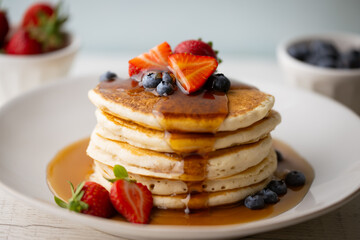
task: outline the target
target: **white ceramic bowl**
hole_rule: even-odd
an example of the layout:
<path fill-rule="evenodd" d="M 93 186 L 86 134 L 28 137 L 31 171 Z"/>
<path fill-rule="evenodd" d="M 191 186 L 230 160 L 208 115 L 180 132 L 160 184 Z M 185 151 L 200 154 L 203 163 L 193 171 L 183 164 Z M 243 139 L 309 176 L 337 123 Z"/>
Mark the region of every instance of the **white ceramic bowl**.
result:
<path fill-rule="evenodd" d="M 23 92 L 33 88 L 44 82 L 48 82 L 66 76 L 70 69 L 74 58 L 80 47 L 80 42 L 78 38 L 71 35 L 70 40 L 70 44 L 64 48 L 48 53 L 36 55 L 22 56 L 18 55 L 0 54 L 0 104 L 14 97 Z"/>
<path fill-rule="evenodd" d="M 329 33 L 325 34 L 316 34 L 292 38 L 284 41 L 277 47 L 277 55 L 278 61 L 284 72 L 286 81 L 291 85 L 309 89 L 335 99 L 349 107 L 360 115 L 360 69 L 335 69 L 318 67 L 298 60 L 289 55 L 287 49 L 294 44 L 302 42 L 308 42 L 312 40 L 328 40 L 335 44 L 339 51 L 344 52 L 353 48 L 360 49 L 360 35 L 341 33 Z"/>

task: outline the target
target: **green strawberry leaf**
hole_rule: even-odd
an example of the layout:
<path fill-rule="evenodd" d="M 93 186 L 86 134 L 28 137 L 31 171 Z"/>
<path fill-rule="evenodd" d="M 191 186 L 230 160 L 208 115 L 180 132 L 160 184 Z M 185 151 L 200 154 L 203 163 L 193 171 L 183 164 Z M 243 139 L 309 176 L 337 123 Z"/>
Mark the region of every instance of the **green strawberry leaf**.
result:
<path fill-rule="evenodd" d="M 119 165 L 115 165 L 113 169 L 115 177 L 118 178 L 123 179 L 128 177 L 128 175 L 127 171 L 123 166 Z"/>
<path fill-rule="evenodd" d="M 68 205 L 66 205 L 68 204 L 56 196 L 54 196 L 54 199 L 57 205 L 63 208 L 67 208 Z"/>

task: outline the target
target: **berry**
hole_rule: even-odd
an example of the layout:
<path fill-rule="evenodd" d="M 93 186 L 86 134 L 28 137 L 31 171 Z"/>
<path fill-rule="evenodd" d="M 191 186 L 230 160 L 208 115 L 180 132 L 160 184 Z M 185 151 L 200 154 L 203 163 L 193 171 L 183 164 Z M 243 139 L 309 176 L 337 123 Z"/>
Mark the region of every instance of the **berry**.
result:
<path fill-rule="evenodd" d="M 272 180 L 268 185 L 267 187 L 274 192 L 279 195 L 283 195 L 287 193 L 287 187 L 284 181 L 282 180 Z"/>
<path fill-rule="evenodd" d="M 273 204 L 278 202 L 279 200 L 278 195 L 273 191 L 269 189 L 264 189 L 262 190 L 257 194 L 263 196 L 265 203 Z"/>
<path fill-rule="evenodd" d="M 38 54 L 42 53 L 42 48 L 41 44 L 37 41 L 35 39 L 31 38 L 29 33 L 23 29 L 19 29 L 11 38 L 8 43 L 5 47 L 5 51 L 9 54 L 20 55 L 29 55 Z"/>
<path fill-rule="evenodd" d="M 161 96 L 167 96 L 172 94 L 175 90 L 175 88 L 173 84 L 169 82 L 161 81 L 156 88 L 157 93 Z"/>
<path fill-rule="evenodd" d="M 36 26 L 38 26 L 40 22 L 40 18 L 43 16 L 48 18 L 52 16 L 54 13 L 55 12 L 53 7 L 47 3 L 36 3 L 32 5 L 26 10 L 26 11 L 23 17 L 22 23 L 22 27 L 27 27 L 31 25 Z"/>
<path fill-rule="evenodd" d="M 308 56 L 310 52 L 307 44 L 305 43 L 298 43 L 294 45 L 293 45 L 288 48 L 288 53 L 293 57 L 299 60 L 304 61 Z"/>
<path fill-rule="evenodd" d="M 22 24 L 22 28 L 29 32 L 34 39 L 41 43 L 43 52 L 48 52 L 56 50 L 65 47 L 68 41 L 68 36 L 64 33 L 62 28 L 68 17 L 59 15 L 61 5 L 60 4 L 54 8 L 54 7 L 46 3 L 36 3 L 29 7 L 24 16 Z"/>
<path fill-rule="evenodd" d="M 0 49 L 5 40 L 6 36 L 9 30 L 9 24 L 7 19 L 6 12 L 0 9 Z"/>
<path fill-rule="evenodd" d="M 217 54 L 216 53 L 212 48 L 212 43 L 206 43 L 200 40 L 186 40 L 188 41 L 184 41 L 177 45 L 174 51 L 174 53 L 189 53 L 194 55 L 205 56 L 209 56 L 215 58 L 217 58 Z"/>
<path fill-rule="evenodd" d="M 275 150 L 277 158 L 278 163 L 279 162 L 282 162 L 284 158 L 283 157 L 282 153 L 280 151 L 276 150 Z"/>
<path fill-rule="evenodd" d="M 216 59 L 212 57 L 206 56 L 198 56 L 186 53 L 178 53 L 170 55 L 168 61 L 170 69 L 174 74 L 176 78 L 179 82 L 184 92 L 188 94 L 194 92 L 198 90 L 203 86 L 210 75 L 217 69 L 218 63 Z"/>
<path fill-rule="evenodd" d="M 349 69 L 356 68 L 360 68 L 360 51 L 356 50 L 351 50 L 347 52 L 342 54 L 341 55 L 338 63 L 338 67 L 341 68 L 345 68 Z"/>
<path fill-rule="evenodd" d="M 149 221 L 151 210 L 153 206 L 153 200 L 151 192 L 149 191 L 147 187 L 140 183 L 135 183 L 134 180 L 130 179 L 126 170 L 123 166 L 119 165 L 115 165 L 113 170 L 116 178 L 114 179 L 107 179 L 111 182 L 113 182 L 110 192 L 110 198 L 113 205 L 117 211 L 121 214 L 129 221 L 133 223 L 148 223 Z"/>
<path fill-rule="evenodd" d="M 255 196 L 250 196 L 246 197 L 244 201 L 244 205 L 248 208 L 254 210 L 263 209 L 265 206 L 265 202 L 263 196 L 259 195 L 253 195 Z"/>
<path fill-rule="evenodd" d="M 139 73 L 151 70 L 156 70 L 165 71 L 167 70 L 168 62 L 168 58 L 172 53 L 170 45 L 166 42 L 162 42 L 164 43 L 158 45 L 151 49 L 148 53 L 144 53 L 134 58 L 129 61 L 129 74 L 130 78 L 131 76 L 139 74 Z"/>
<path fill-rule="evenodd" d="M 297 186 L 302 186 L 304 185 L 306 180 L 304 174 L 300 172 L 296 171 L 292 171 L 288 173 L 285 178 L 285 181 L 288 186 L 299 187 Z"/>
<path fill-rule="evenodd" d="M 72 195 L 67 204 L 63 201 L 55 196 L 54 198 L 56 203 L 61 207 L 66 208 L 72 211 L 78 212 L 90 215 L 107 218 L 114 216 L 115 210 L 112 205 L 110 200 L 109 193 L 104 187 L 97 183 L 93 182 L 81 182 L 77 187 L 75 191 L 73 185 L 70 183 Z"/>
<path fill-rule="evenodd" d="M 162 81 L 167 82 L 173 84 L 175 84 L 176 80 L 176 79 L 173 73 L 169 72 L 163 72 L 162 75 Z"/>
<path fill-rule="evenodd" d="M 108 71 L 107 72 L 101 75 L 100 77 L 100 81 L 102 82 L 107 81 L 111 81 L 117 78 L 117 75 L 115 73 Z"/>
<path fill-rule="evenodd" d="M 162 79 L 161 77 L 161 73 L 156 73 L 152 72 L 147 74 L 142 78 L 142 83 L 145 88 L 156 88 L 158 86 Z"/>
<path fill-rule="evenodd" d="M 335 60 L 337 59 L 339 54 L 337 49 L 331 42 L 320 40 L 315 40 L 311 42 L 310 41 L 309 48 L 310 52 L 314 55 L 316 55 L 320 57 L 321 58 L 325 57 L 327 58 L 331 58 Z"/>
<path fill-rule="evenodd" d="M 210 86 L 210 88 L 216 91 L 218 91 L 227 92 L 230 88 L 231 84 L 230 80 L 221 73 L 219 73 L 211 75 L 207 81 L 209 82 Z"/>

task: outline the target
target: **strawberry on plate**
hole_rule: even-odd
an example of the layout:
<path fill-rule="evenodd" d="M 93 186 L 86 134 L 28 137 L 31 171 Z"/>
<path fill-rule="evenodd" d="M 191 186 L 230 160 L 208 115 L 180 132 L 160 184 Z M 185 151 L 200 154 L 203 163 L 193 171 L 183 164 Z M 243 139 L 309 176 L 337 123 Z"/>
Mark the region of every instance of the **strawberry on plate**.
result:
<path fill-rule="evenodd" d="M 9 30 L 9 24 L 7 19 L 6 12 L 4 10 L 0 9 L 0 48 L 5 41 L 6 36 Z"/>
<path fill-rule="evenodd" d="M 72 197 L 70 198 L 68 203 L 66 203 L 57 197 L 54 197 L 55 201 L 60 207 L 69 209 L 69 210 L 95 216 L 107 218 L 114 216 L 115 210 L 112 205 L 109 197 L 109 193 L 104 187 L 97 183 L 88 181 L 79 184 L 75 191 L 72 184 L 70 183 L 72 193 Z"/>
<path fill-rule="evenodd" d="M 174 74 L 179 82 L 181 86 L 186 93 L 191 93 L 196 91 L 200 89 L 205 83 L 209 77 L 216 69 L 218 65 L 217 61 L 214 57 L 206 56 L 200 56 L 187 53 L 176 53 L 169 56 L 168 63 L 171 70 Z"/>
<path fill-rule="evenodd" d="M 166 71 L 168 65 L 167 60 L 168 62 L 168 56 L 172 54 L 171 48 L 169 44 L 167 42 L 163 42 L 163 43 L 158 45 L 151 49 L 148 53 L 144 53 L 134 58 L 129 61 L 129 75 L 130 77 L 146 71 L 153 70 Z"/>
<path fill-rule="evenodd" d="M 47 18 L 51 17 L 54 13 L 55 12 L 54 8 L 50 4 L 43 2 L 37 2 L 29 7 L 26 11 L 23 17 L 22 23 L 22 27 L 27 27 L 31 25 L 36 26 L 38 26 L 40 22 L 40 18 L 44 17 Z"/>
<path fill-rule="evenodd" d="M 135 183 L 135 181 L 129 178 L 126 170 L 123 166 L 115 165 L 114 170 L 115 179 L 107 179 L 113 183 L 110 192 L 110 198 L 113 205 L 118 212 L 126 218 L 129 222 L 136 223 L 140 223 L 144 224 L 149 222 L 150 215 L 153 205 L 153 199 L 151 193 L 146 186 L 140 183 Z"/>
<path fill-rule="evenodd" d="M 190 53 L 194 55 L 204 56 L 208 56 L 213 57 L 217 59 L 220 64 L 221 60 L 217 58 L 217 55 L 218 51 L 215 51 L 212 47 L 212 42 L 210 42 L 206 43 L 199 39 L 200 40 L 188 40 L 184 41 L 177 45 L 174 51 L 174 53 Z"/>
<path fill-rule="evenodd" d="M 42 53 L 42 45 L 36 40 L 30 37 L 30 33 L 23 29 L 19 29 L 11 38 L 5 47 L 5 52 L 9 54 L 20 55 L 29 55 L 38 54 Z"/>

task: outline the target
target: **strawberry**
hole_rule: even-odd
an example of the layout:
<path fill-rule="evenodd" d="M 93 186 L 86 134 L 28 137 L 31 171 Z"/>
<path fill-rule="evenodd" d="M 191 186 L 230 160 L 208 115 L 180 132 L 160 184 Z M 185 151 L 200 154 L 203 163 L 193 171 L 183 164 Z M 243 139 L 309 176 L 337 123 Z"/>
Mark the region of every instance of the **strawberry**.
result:
<path fill-rule="evenodd" d="M 129 61 L 129 75 L 130 77 L 134 75 L 136 75 L 142 72 L 150 70 L 155 70 L 166 71 L 168 63 L 167 65 L 168 56 L 172 54 L 171 48 L 169 44 L 167 42 L 163 42 L 163 43 L 158 45 L 151 49 L 148 53 L 144 53 L 134 58 Z"/>
<path fill-rule="evenodd" d="M 34 39 L 30 37 L 30 35 L 27 31 L 23 29 L 19 29 L 11 38 L 5 47 L 5 52 L 9 54 L 20 55 L 25 55 L 40 54 L 42 51 L 42 47 L 40 43 Z"/>
<path fill-rule="evenodd" d="M 191 93 L 196 91 L 200 89 L 205 83 L 209 77 L 216 69 L 218 65 L 217 61 L 214 57 L 204 56 L 199 56 L 187 53 L 179 53 L 169 56 L 168 64 L 171 70 L 174 74 L 179 82 L 181 86 L 186 93 Z"/>
<path fill-rule="evenodd" d="M 217 55 L 218 51 L 214 51 L 212 47 L 212 42 L 205 43 L 201 39 L 197 40 L 190 40 L 184 41 L 177 45 L 174 51 L 174 53 L 190 53 L 194 55 L 204 56 L 208 56 L 212 57 L 217 58 Z M 221 59 L 218 59 L 219 64 L 220 63 Z"/>
<path fill-rule="evenodd" d="M 113 205 L 117 211 L 121 214 L 129 221 L 133 223 L 148 223 L 149 221 L 151 210 L 153 206 L 153 200 L 151 192 L 149 191 L 147 187 L 140 183 L 135 183 L 135 181 L 129 178 L 126 170 L 123 166 L 115 165 L 114 170 L 115 179 L 107 179 L 113 183 L 110 192 L 110 198 Z"/>
<path fill-rule="evenodd" d="M 66 208 L 72 211 L 79 212 L 95 216 L 107 218 L 114 217 L 115 211 L 112 205 L 109 197 L 109 193 L 104 187 L 97 183 L 88 181 L 89 182 L 83 182 L 78 185 L 75 192 L 73 185 L 70 183 L 72 195 L 67 204 L 56 196 L 54 198 L 56 203 L 61 207 Z"/>
<path fill-rule="evenodd" d="M 40 3 L 39 2 L 30 6 L 26 11 L 23 17 L 22 24 L 22 28 L 27 27 L 31 25 L 38 26 L 40 22 L 40 18 L 43 16 L 47 18 L 51 17 L 54 13 L 55 12 L 53 7 L 47 3 Z"/>
<path fill-rule="evenodd" d="M 5 41 L 6 36 L 9 30 L 9 24 L 6 16 L 6 12 L 0 9 L 0 48 Z"/>

